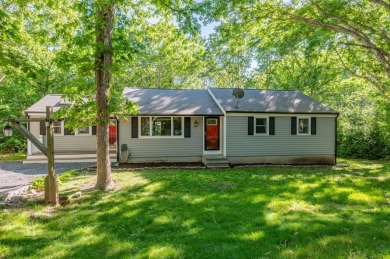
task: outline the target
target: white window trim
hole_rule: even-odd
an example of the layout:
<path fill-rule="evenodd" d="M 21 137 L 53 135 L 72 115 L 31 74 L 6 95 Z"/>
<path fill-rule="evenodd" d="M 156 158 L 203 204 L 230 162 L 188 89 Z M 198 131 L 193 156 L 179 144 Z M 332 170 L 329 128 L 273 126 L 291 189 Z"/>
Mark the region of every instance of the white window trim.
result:
<path fill-rule="evenodd" d="M 254 118 L 254 135 L 259 136 L 268 136 L 269 134 L 269 116 L 257 116 L 255 117 Z M 266 119 L 266 133 L 256 133 L 256 129 L 257 125 L 256 123 L 256 119 Z"/>
<path fill-rule="evenodd" d="M 297 117 L 297 135 L 306 136 L 311 135 L 311 117 L 307 116 L 299 116 L 301 117 Z M 308 119 L 308 133 L 299 133 L 299 120 L 302 119 Z"/>
<path fill-rule="evenodd" d="M 60 125 L 61 131 L 61 133 L 54 133 L 54 136 L 64 136 L 64 121 L 60 121 L 61 123 L 61 127 Z M 54 129 L 54 123 L 53 125 L 53 131 Z"/>
<path fill-rule="evenodd" d="M 89 126 L 89 133 L 78 133 L 78 129 L 79 128 L 75 129 L 75 136 L 92 136 L 92 126 Z"/>
<path fill-rule="evenodd" d="M 138 138 L 149 139 L 165 139 L 180 138 L 184 138 L 184 117 L 182 116 L 140 116 L 138 120 Z M 162 117 L 167 118 L 171 118 L 171 136 L 153 136 L 152 133 L 152 119 L 153 117 L 157 117 L 161 118 Z M 181 118 L 181 135 L 173 135 L 173 119 L 174 117 L 178 117 Z M 142 119 L 140 118 L 145 118 L 145 117 L 149 118 L 149 136 L 142 136 L 141 121 Z"/>

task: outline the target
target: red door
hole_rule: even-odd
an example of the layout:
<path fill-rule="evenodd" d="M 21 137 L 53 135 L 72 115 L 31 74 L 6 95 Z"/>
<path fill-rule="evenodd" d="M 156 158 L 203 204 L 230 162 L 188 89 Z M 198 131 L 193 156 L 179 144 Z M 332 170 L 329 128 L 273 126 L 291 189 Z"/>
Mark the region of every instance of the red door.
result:
<path fill-rule="evenodd" d="M 116 141 L 117 138 L 116 134 L 117 130 L 116 129 L 116 125 L 109 125 L 109 143 L 110 145 L 114 145 Z"/>
<path fill-rule="evenodd" d="M 205 150 L 219 150 L 219 118 L 215 117 L 207 117 L 209 118 L 205 118 Z"/>

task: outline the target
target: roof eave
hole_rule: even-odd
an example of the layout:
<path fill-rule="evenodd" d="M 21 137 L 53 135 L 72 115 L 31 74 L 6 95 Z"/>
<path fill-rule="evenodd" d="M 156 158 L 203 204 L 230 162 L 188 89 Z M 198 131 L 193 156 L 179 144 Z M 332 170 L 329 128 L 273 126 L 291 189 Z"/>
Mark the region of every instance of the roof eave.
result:
<path fill-rule="evenodd" d="M 291 112 L 273 111 L 232 111 L 226 110 L 226 113 L 265 113 L 282 114 L 307 114 L 330 115 L 339 115 L 339 113 L 337 112 Z"/>
<path fill-rule="evenodd" d="M 147 113 L 149 114 L 143 114 L 131 115 L 134 116 L 172 116 L 189 117 L 193 117 L 210 116 L 224 116 L 224 114 L 215 114 L 217 113 L 211 114 L 160 114 L 162 113 L 157 114 L 151 113 L 153 114 Z"/>

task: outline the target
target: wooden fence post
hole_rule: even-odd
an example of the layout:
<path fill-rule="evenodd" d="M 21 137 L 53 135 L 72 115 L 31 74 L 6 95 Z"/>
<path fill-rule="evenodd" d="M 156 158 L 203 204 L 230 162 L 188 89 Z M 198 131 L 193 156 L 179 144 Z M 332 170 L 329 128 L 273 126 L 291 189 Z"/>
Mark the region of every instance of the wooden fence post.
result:
<path fill-rule="evenodd" d="M 46 125 L 47 147 L 48 169 L 48 175 L 45 179 L 45 201 L 50 203 L 53 207 L 59 205 L 58 186 L 58 178 L 55 174 L 54 161 L 54 123 L 52 117 L 53 111 L 53 107 L 47 105 L 46 110 Z"/>

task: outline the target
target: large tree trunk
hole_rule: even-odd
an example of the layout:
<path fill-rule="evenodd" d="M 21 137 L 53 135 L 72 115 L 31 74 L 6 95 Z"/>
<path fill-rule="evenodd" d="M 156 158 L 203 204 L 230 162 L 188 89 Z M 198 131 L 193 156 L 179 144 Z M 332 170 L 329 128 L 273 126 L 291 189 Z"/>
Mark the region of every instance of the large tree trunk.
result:
<path fill-rule="evenodd" d="M 101 1 L 97 1 L 96 40 L 95 74 L 96 92 L 96 100 L 98 108 L 97 115 L 96 137 L 97 141 L 97 178 L 96 189 L 107 190 L 112 186 L 111 169 L 109 153 L 109 101 L 108 97 L 110 89 L 110 85 L 112 60 L 112 34 L 114 19 L 114 10 L 115 4 L 109 0 L 107 1 L 103 0 Z"/>

